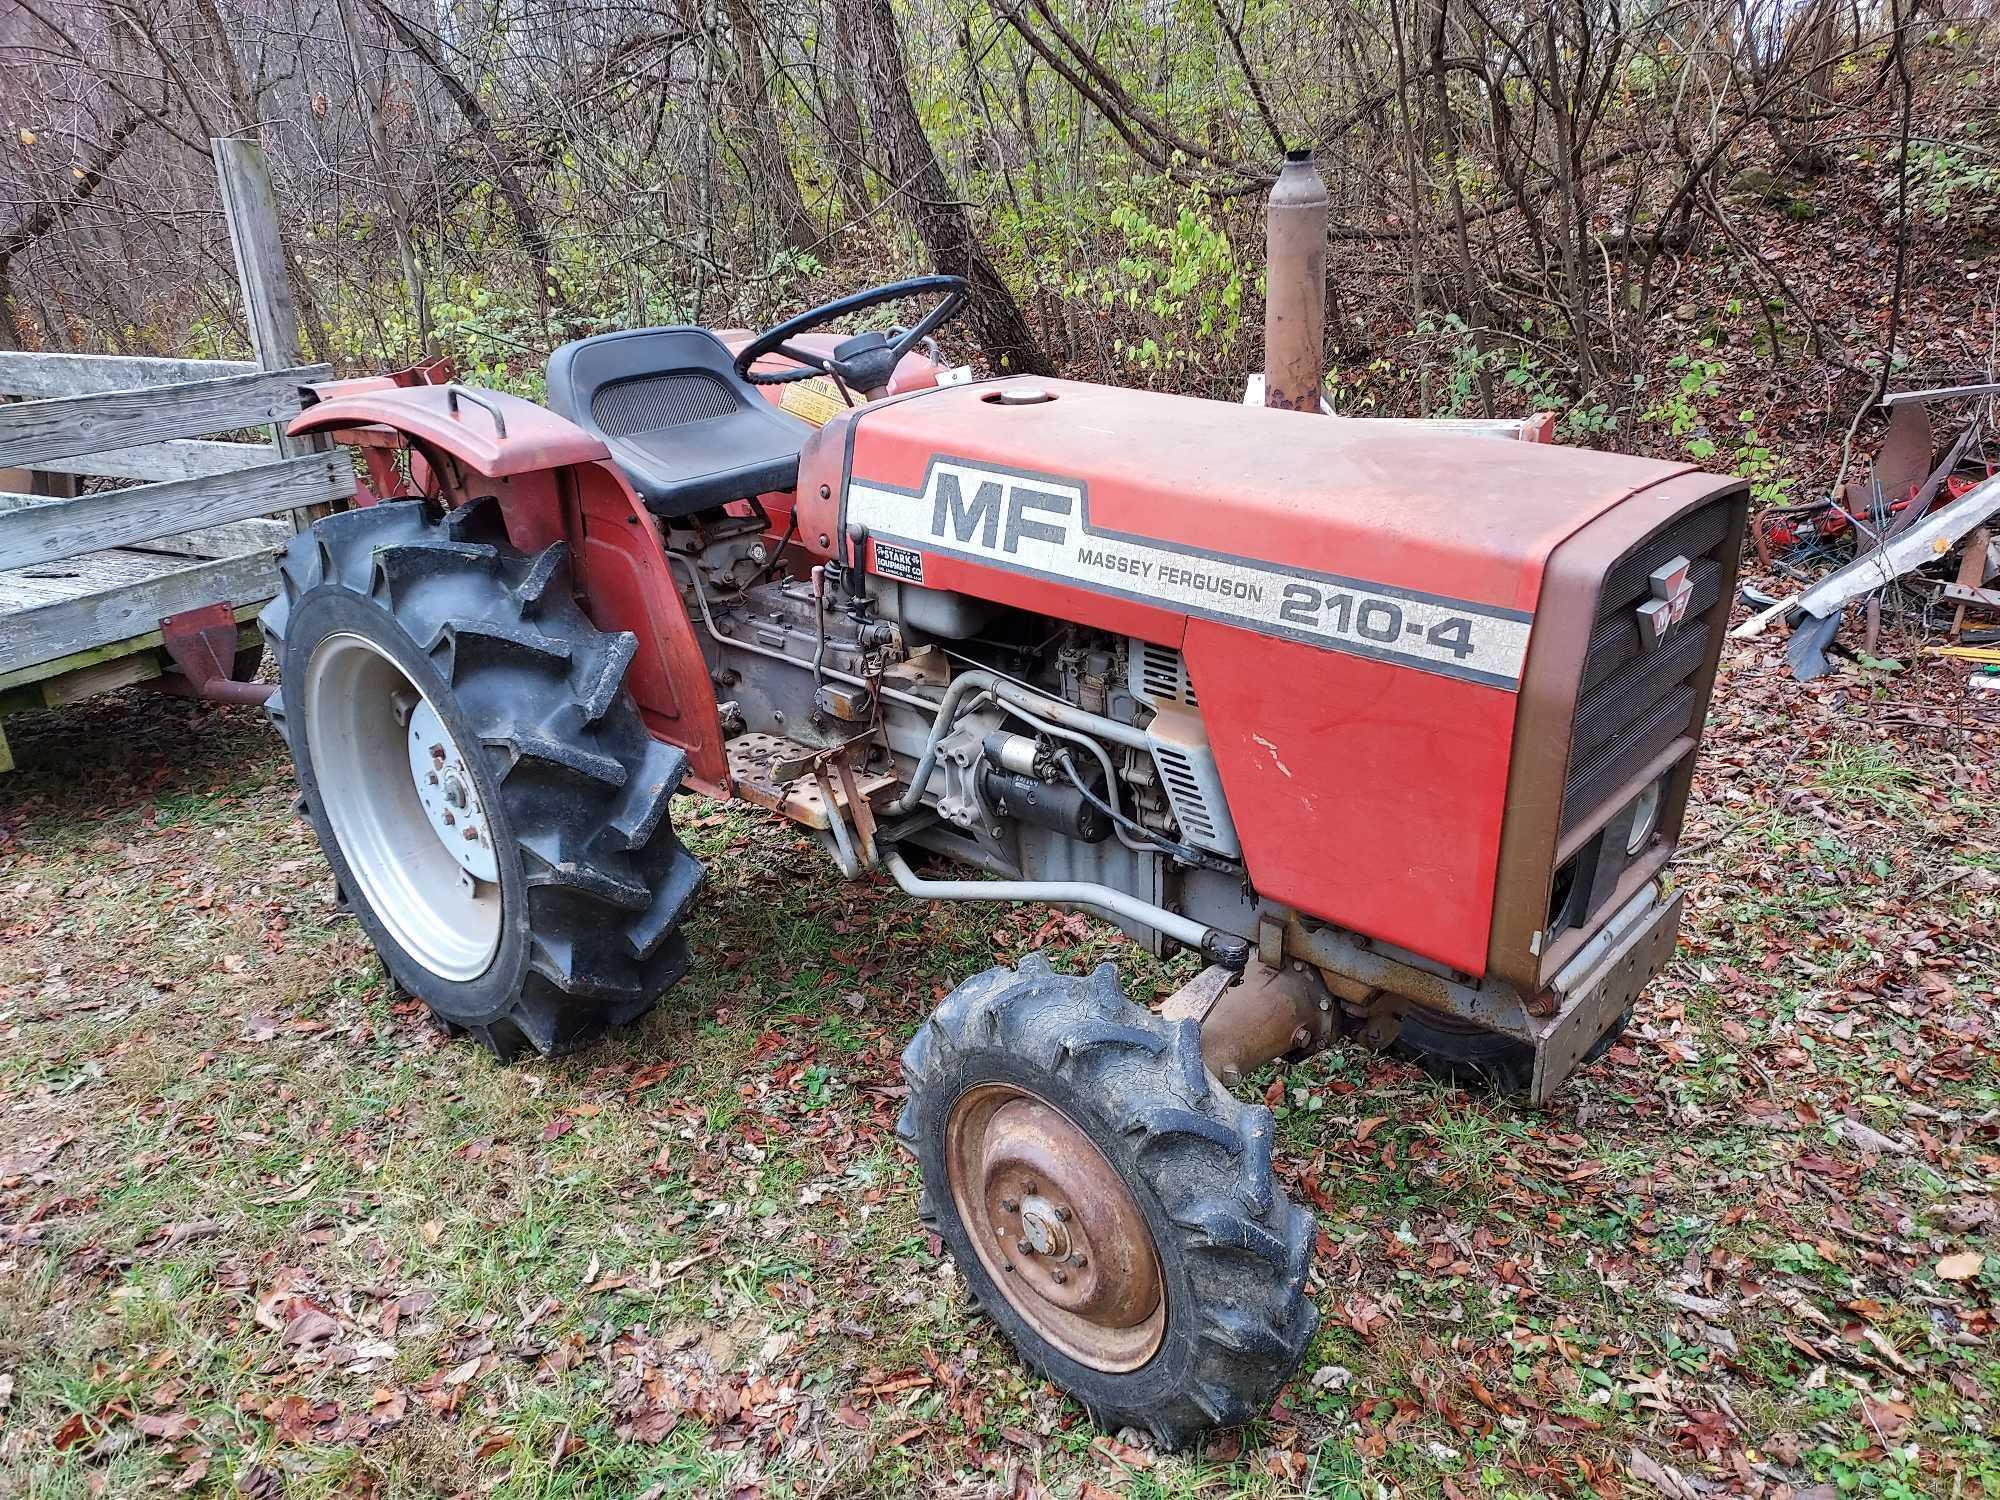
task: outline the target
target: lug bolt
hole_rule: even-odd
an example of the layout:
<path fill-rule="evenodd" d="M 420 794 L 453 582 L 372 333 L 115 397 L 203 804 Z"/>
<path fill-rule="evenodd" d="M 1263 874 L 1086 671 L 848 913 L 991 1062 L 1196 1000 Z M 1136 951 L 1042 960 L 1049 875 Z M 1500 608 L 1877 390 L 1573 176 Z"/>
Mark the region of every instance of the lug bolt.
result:
<path fill-rule="evenodd" d="M 1000 1206 L 1005 1213 L 1012 1214 L 1018 1213 L 1018 1201 L 1011 1199 L 1003 1199 Z"/>
<path fill-rule="evenodd" d="M 1073 1254 L 1070 1258 L 1070 1264 L 1079 1269 L 1084 1268 L 1087 1264 L 1087 1259 L 1083 1253 L 1079 1252 Z"/>
<path fill-rule="evenodd" d="M 1293 1034 L 1292 1039 L 1294 1046 L 1304 1046 L 1310 1039 L 1310 1033 L 1307 1027 L 1299 1026 Z"/>
<path fill-rule="evenodd" d="M 1051 1271 L 1051 1279 L 1057 1284 L 1064 1284 L 1067 1280 L 1067 1276 L 1065 1272 L 1060 1269 L 1055 1269 Z"/>
<path fill-rule="evenodd" d="M 427 775 L 427 783 L 434 786 L 439 784 L 439 775 L 434 771 Z"/>
<path fill-rule="evenodd" d="M 1073 1217 L 1071 1209 L 1065 1205 L 1055 1206 L 1054 1212 L 1057 1219 L 1062 1222 L 1068 1223 Z"/>
<path fill-rule="evenodd" d="M 454 813 L 447 810 L 442 813 L 442 821 L 447 826 L 454 826 L 456 821 Z"/>
<path fill-rule="evenodd" d="M 1025 1195 L 1033 1195 L 1037 1190 L 1037 1183 L 1031 1178 L 1024 1178 L 1022 1185 L 1022 1190 Z"/>
<path fill-rule="evenodd" d="M 1003 1263 L 1003 1270 L 1007 1273 L 1011 1273 L 1015 1271 L 1015 1267 L 1011 1262 Z"/>
<path fill-rule="evenodd" d="M 468 842 L 477 842 L 479 835 L 479 831 L 477 827 L 469 824 L 464 830 L 463 835 L 464 839 Z"/>
<path fill-rule="evenodd" d="M 446 758 L 446 753 L 443 745 L 439 743 L 430 746 L 428 752 L 433 761 L 442 766 Z"/>

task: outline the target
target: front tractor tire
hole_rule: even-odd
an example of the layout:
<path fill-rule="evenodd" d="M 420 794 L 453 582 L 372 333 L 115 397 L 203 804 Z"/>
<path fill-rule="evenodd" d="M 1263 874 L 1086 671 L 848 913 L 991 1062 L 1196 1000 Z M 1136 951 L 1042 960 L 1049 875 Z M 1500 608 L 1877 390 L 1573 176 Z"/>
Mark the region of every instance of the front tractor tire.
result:
<path fill-rule="evenodd" d="M 1311 1217 L 1277 1188 L 1271 1167 L 1272 1116 L 1231 1096 L 1204 1066 L 1196 1022 L 1166 1020 L 1126 1000 L 1109 964 L 1086 977 L 1055 974 L 1043 958 L 1029 955 L 1016 970 L 998 968 L 960 984 L 918 1031 L 901 1058 L 909 1094 L 897 1135 L 918 1160 L 923 1182 L 920 1216 L 947 1247 L 974 1297 L 1030 1365 L 1075 1397 L 1102 1427 L 1147 1430 L 1163 1448 L 1183 1448 L 1210 1431 L 1261 1416 L 1303 1357 L 1318 1322 L 1306 1285 L 1315 1231 Z"/>
<path fill-rule="evenodd" d="M 531 557 L 509 547 L 495 501 L 483 500 L 441 516 L 423 502 L 385 503 L 332 516 L 292 542 L 282 565 L 283 591 L 261 617 L 281 678 L 268 707 L 295 760 L 303 808 L 335 873 L 339 893 L 376 947 L 390 976 L 452 1028 L 472 1033 L 500 1058 L 568 1052 L 643 1014 L 690 966 L 679 924 L 704 874 L 671 829 L 668 806 L 686 768 L 681 752 L 650 737 L 623 685 L 635 637 L 597 631 L 574 601 L 566 546 L 558 543 Z"/>

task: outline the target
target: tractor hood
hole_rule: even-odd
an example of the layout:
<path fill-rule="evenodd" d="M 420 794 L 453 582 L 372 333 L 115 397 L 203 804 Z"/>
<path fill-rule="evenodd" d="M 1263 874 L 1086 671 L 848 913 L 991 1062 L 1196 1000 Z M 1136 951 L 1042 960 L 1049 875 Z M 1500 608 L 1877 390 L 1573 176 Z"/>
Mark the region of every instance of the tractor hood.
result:
<path fill-rule="evenodd" d="M 1477 976 L 1494 968 L 1529 987 L 1540 983 L 1555 857 L 1615 813 L 1626 778 L 1690 762 L 1734 567 L 1727 540 L 1741 520 L 1741 485 L 1681 465 L 1401 423 L 1336 418 L 1076 383 L 1014 379 L 931 390 L 845 412 L 809 441 L 800 466 L 799 534 L 825 552 L 857 550 L 876 576 L 974 597 L 1181 651 L 1254 885 L 1261 896 Z M 1700 617 L 1669 650 L 1612 669 L 1591 643 L 1619 644 L 1651 572 L 1689 580 L 1673 605 Z M 1588 760 L 1570 768 L 1572 711 L 1591 682 Z M 1518 909 L 1496 926 L 1494 897 L 1503 841 Z"/>
<path fill-rule="evenodd" d="M 849 499 L 844 521 L 986 562 L 1030 567 L 1067 551 L 1073 581 L 1078 558 L 1135 541 L 1155 542 L 1182 553 L 1376 585 L 1528 615 L 1536 606 L 1543 564 L 1557 544 L 1632 494 L 1689 471 L 1687 465 L 1380 421 L 1329 417 L 1089 384 L 1015 380 L 943 388 L 864 408 L 823 432 L 819 444 L 841 443 Z M 979 471 L 1004 478 L 999 525 L 989 546 L 978 505 Z M 1122 574 L 1133 598 L 1163 598 L 1156 576 Z M 968 536 L 959 533 L 969 506 L 980 523 Z M 1124 556 L 1111 564 L 1139 566 L 1147 559 Z M 882 499 L 898 492 L 910 498 L 899 507 Z"/>

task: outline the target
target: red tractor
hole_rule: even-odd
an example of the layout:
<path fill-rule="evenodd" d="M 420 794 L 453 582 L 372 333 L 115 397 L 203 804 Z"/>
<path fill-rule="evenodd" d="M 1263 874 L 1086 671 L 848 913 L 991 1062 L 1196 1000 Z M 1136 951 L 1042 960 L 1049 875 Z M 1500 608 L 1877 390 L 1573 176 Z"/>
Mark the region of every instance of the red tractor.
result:
<path fill-rule="evenodd" d="M 382 499 L 323 520 L 288 551 L 284 591 L 262 620 L 282 670 L 271 711 L 294 754 L 304 805 L 348 903 L 399 984 L 501 1056 L 568 1051 L 648 1010 L 690 964 L 679 929 L 703 877 L 669 821 L 676 789 L 755 804 L 814 831 L 844 877 L 882 872 L 921 899 L 1055 903 L 1102 913 L 1142 944 L 1198 951 L 1200 973 L 1156 1011 L 1128 1000 L 1112 967 L 1071 976 L 1034 957 L 963 981 L 909 1041 L 899 1135 L 922 1168 L 921 1214 L 1020 1354 L 1110 1426 L 1136 1425 L 1169 1446 L 1261 1413 L 1304 1354 L 1317 1322 L 1306 1284 L 1315 1229 L 1273 1178 L 1271 1114 L 1231 1091 L 1260 1066 L 1322 1050 L 1343 1032 L 1541 1100 L 1613 1037 L 1673 948 L 1680 902 L 1661 882 L 1681 825 L 1746 518 L 1743 486 L 1671 463 L 1057 380 L 969 379 L 941 367 L 929 337 L 968 297 L 958 278 L 925 276 L 833 302 L 751 338 L 682 327 L 610 333 L 563 346 L 548 363 L 548 405 L 410 376 L 333 383 L 291 426 L 368 445 Z M 834 338 L 812 332 L 884 303 L 929 300 L 910 327 Z"/>

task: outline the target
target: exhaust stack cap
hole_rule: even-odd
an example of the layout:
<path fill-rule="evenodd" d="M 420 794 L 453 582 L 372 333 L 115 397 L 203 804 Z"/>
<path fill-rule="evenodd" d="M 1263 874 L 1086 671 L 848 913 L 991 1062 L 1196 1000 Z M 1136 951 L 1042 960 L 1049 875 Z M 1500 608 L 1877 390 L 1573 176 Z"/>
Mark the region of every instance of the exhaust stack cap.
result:
<path fill-rule="evenodd" d="M 1310 149 L 1287 150 L 1283 166 L 1267 200 L 1266 406 L 1317 413 L 1323 406 L 1326 247 L 1328 220 L 1328 197 Z"/>

